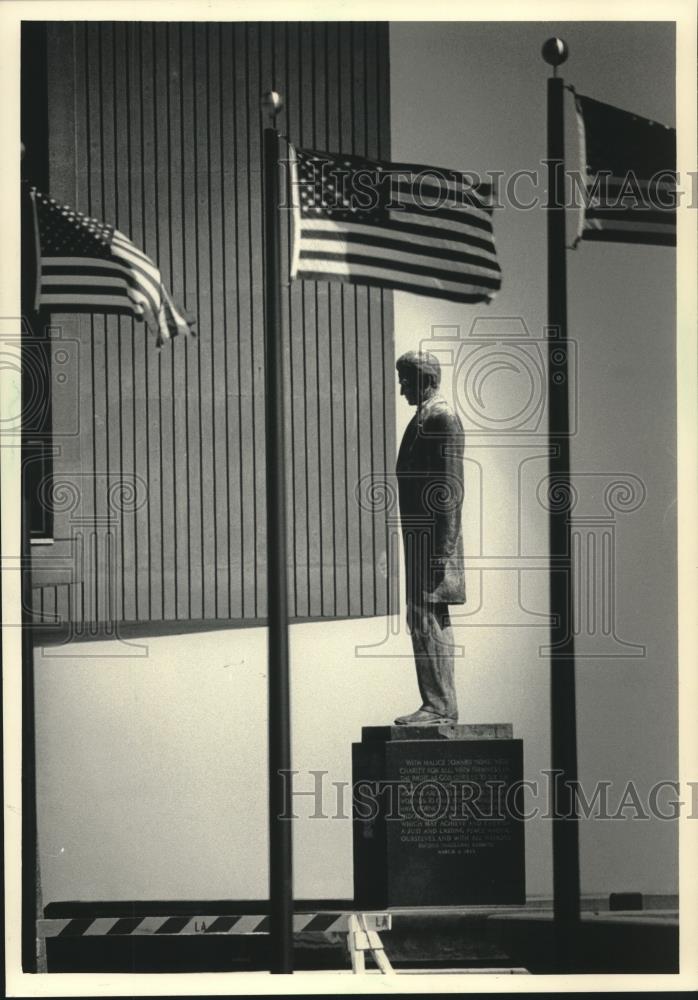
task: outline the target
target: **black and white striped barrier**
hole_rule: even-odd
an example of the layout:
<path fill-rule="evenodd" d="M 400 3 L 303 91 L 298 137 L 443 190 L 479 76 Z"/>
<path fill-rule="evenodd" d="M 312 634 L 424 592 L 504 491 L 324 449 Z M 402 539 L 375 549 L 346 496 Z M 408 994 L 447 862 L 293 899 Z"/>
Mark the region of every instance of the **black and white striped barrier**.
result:
<path fill-rule="evenodd" d="M 43 919 L 37 921 L 37 938 L 67 938 L 105 936 L 125 936 L 216 935 L 236 935 L 267 934 L 269 930 L 269 917 L 265 915 L 204 915 L 170 916 L 165 915 L 137 917 L 82 917 Z M 348 933 L 351 913 L 325 912 L 321 913 L 295 914 L 293 920 L 294 933 Z M 387 913 L 368 913 L 363 916 L 366 929 L 376 931 L 391 929 L 391 915 Z"/>

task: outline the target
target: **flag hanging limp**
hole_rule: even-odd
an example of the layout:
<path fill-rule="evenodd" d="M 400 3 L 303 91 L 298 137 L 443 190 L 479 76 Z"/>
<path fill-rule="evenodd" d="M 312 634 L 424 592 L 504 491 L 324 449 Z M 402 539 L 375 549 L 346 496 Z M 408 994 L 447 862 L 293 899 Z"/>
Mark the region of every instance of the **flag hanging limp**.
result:
<path fill-rule="evenodd" d="M 495 250 L 492 221 L 492 186 L 459 171 L 418 165 L 368 160 L 357 156 L 292 148 L 290 157 L 294 223 L 292 277 L 358 283 L 469 303 L 490 301 L 501 286 L 501 273 Z"/>
<path fill-rule="evenodd" d="M 194 334 L 193 320 L 178 309 L 163 282 L 158 268 L 149 257 L 118 230 L 32 189 L 37 247 L 37 308 L 68 312 L 110 312 L 128 314 L 144 322 L 157 336 L 157 345 L 179 334 Z"/>
<path fill-rule="evenodd" d="M 676 133 L 673 129 L 587 97 L 576 95 L 580 143 L 580 159 L 586 170 L 586 204 L 580 220 L 578 239 L 672 246 L 676 244 Z"/>

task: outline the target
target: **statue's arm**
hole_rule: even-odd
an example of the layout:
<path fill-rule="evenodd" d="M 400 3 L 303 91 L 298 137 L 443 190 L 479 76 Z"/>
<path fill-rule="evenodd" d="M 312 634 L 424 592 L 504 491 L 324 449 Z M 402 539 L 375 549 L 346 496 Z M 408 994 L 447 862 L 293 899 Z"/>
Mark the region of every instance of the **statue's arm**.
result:
<path fill-rule="evenodd" d="M 428 429 L 430 441 L 429 500 L 433 517 L 434 532 L 432 554 L 434 559 L 444 563 L 453 555 L 460 531 L 464 496 L 463 467 L 463 430 L 459 419 L 451 412 L 442 412 L 434 415 Z"/>

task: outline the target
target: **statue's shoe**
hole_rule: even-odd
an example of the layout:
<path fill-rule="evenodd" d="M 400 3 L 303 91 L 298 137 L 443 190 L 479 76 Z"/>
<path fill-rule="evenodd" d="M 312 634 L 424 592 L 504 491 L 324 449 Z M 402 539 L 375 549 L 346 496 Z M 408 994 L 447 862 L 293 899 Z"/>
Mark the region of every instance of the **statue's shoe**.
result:
<path fill-rule="evenodd" d="M 434 713 L 430 711 L 421 708 L 413 713 L 408 715 L 397 717 L 394 721 L 396 725 L 413 726 L 429 726 L 451 724 L 457 721 L 457 719 L 452 718 Z"/>

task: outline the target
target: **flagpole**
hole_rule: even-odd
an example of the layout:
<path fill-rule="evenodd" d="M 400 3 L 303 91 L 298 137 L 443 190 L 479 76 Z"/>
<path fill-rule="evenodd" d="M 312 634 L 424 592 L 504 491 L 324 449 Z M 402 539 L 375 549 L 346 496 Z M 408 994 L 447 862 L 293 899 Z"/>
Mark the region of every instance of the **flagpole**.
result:
<path fill-rule="evenodd" d="M 569 504 L 564 502 L 570 495 L 570 472 L 566 262 L 566 236 L 564 168 L 564 81 L 557 77 L 557 69 L 568 57 L 568 47 L 561 39 L 551 38 L 542 46 L 543 59 L 554 68 L 547 89 L 547 154 L 549 183 L 547 213 L 548 283 L 548 380 L 549 490 L 563 499 L 562 506 L 549 501 L 550 561 L 551 669 L 550 689 L 553 841 L 553 879 L 555 958 L 559 971 L 572 971 L 580 914 L 579 833 L 573 785 L 577 780 L 577 751 L 571 531 Z"/>
<path fill-rule="evenodd" d="M 263 95 L 263 106 L 269 116 L 269 125 L 264 129 L 265 328 L 266 470 L 268 636 L 268 729 L 270 969 L 273 973 L 293 973 L 293 893 L 292 874 L 291 765 L 289 658 L 286 535 L 286 509 L 284 419 L 284 397 L 285 383 L 281 332 L 279 242 L 279 134 L 273 123 L 283 104 L 279 94 L 272 92 Z"/>
<path fill-rule="evenodd" d="M 34 641 L 33 636 L 29 482 L 31 455 L 26 417 L 30 375 L 27 340 L 32 334 L 38 336 L 39 316 L 34 310 L 34 293 L 38 264 L 33 236 L 33 210 L 28 182 L 23 179 L 20 188 L 22 230 L 21 235 L 22 274 L 21 279 L 21 390 L 22 404 L 20 465 L 20 547 L 22 694 L 21 708 L 22 730 L 22 842 L 21 859 L 22 879 L 21 936 L 22 970 L 29 973 L 37 971 L 36 920 L 43 915 L 38 910 L 40 881 L 39 877 L 36 788 Z M 24 147 L 22 147 L 22 166 L 24 174 Z"/>

